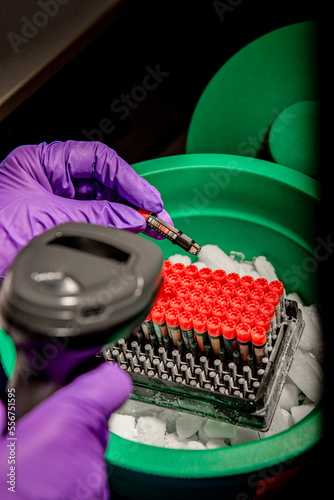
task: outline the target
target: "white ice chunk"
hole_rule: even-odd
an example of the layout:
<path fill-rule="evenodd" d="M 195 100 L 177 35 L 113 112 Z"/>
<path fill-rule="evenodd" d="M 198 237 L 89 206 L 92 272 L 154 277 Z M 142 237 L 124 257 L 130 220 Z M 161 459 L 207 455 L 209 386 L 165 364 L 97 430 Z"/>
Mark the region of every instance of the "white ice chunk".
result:
<path fill-rule="evenodd" d="M 166 433 L 165 437 L 164 438 L 164 442 L 163 446 L 166 448 L 179 449 L 186 449 L 188 442 L 184 440 L 185 441 L 180 440 L 177 434 L 175 433 Z"/>
<path fill-rule="evenodd" d="M 251 275 L 251 273 L 256 272 L 254 266 L 252 262 L 248 261 L 245 261 L 239 264 L 239 274 L 241 277 L 247 275 Z"/>
<path fill-rule="evenodd" d="M 315 306 L 300 306 L 302 314 L 303 319 L 305 323 L 304 329 L 300 338 L 299 347 L 305 351 L 318 350 L 321 346 L 323 342 L 323 335 L 318 312 Z"/>
<path fill-rule="evenodd" d="M 207 449 L 215 449 L 225 447 L 227 446 L 226 442 L 222 439 L 212 439 L 207 441 L 206 446 Z"/>
<path fill-rule="evenodd" d="M 208 419 L 205 424 L 203 428 L 204 432 L 210 438 L 233 438 L 236 432 L 236 426 L 228 423 L 216 420 Z"/>
<path fill-rule="evenodd" d="M 289 372 L 289 376 L 292 380 L 297 386 L 309 399 L 315 403 L 317 403 L 321 400 L 323 393 L 323 384 L 321 379 L 313 368 L 311 363 L 308 360 L 309 356 L 301 351 L 297 350 L 294 356 Z"/>
<path fill-rule="evenodd" d="M 260 275 L 260 276 L 265 278 L 270 282 L 278 279 L 274 268 L 272 264 L 263 256 L 259 256 L 254 259 L 254 265 L 256 270 Z"/>
<path fill-rule="evenodd" d="M 198 256 L 200 262 L 202 262 L 207 266 L 205 267 L 210 267 L 213 271 L 217 269 L 222 269 L 226 271 L 226 273 L 237 272 L 239 266 L 238 262 L 232 259 L 222 250 L 216 245 L 212 245 L 208 244 L 203 246 Z"/>
<path fill-rule="evenodd" d="M 134 416 L 115 413 L 113 413 L 110 418 L 108 424 L 110 431 L 126 439 L 133 440 L 137 439 L 136 421 Z"/>
<path fill-rule="evenodd" d="M 290 411 L 291 407 L 293 406 L 297 406 L 298 404 L 298 389 L 296 385 L 290 383 L 286 383 L 283 388 L 279 402 L 280 407 L 285 410 Z"/>
<path fill-rule="evenodd" d="M 275 412 L 269 429 L 265 432 L 259 432 L 260 439 L 261 438 L 265 438 L 279 433 L 285 430 L 289 427 L 283 414 L 281 409 L 278 404 Z"/>
<path fill-rule="evenodd" d="M 198 441 L 188 441 L 187 446 L 188 449 L 196 450 L 205 449 L 207 448 L 200 442 Z"/>
<path fill-rule="evenodd" d="M 175 255 L 170 256 L 168 260 L 173 264 L 178 263 L 182 263 L 186 266 L 190 265 L 191 263 L 191 258 L 187 255 L 177 254 L 173 254 Z"/>
<path fill-rule="evenodd" d="M 233 445 L 243 444 L 244 443 L 254 441 L 259 439 L 259 436 L 258 431 L 251 429 L 238 426 L 236 426 L 236 431 L 235 435 L 231 438 L 230 444 Z"/>
<path fill-rule="evenodd" d="M 284 409 L 282 409 L 282 414 L 289 429 L 294 423 L 293 418 L 290 412 Z"/>
<path fill-rule="evenodd" d="M 138 441 L 144 444 L 148 444 L 154 446 L 164 446 L 164 441 L 166 429 L 166 423 L 155 417 L 145 416 L 139 418 L 137 424 L 137 429 Z"/>
<path fill-rule="evenodd" d="M 176 419 L 176 431 L 180 439 L 185 439 L 190 437 L 194 435 L 198 431 L 202 424 L 203 418 L 195 415 L 187 414 L 188 415 L 181 416 Z"/>
<path fill-rule="evenodd" d="M 291 408 L 291 413 L 293 420 L 294 424 L 295 424 L 301 420 L 314 409 L 315 405 L 316 404 L 309 404 L 305 405 L 295 406 Z"/>

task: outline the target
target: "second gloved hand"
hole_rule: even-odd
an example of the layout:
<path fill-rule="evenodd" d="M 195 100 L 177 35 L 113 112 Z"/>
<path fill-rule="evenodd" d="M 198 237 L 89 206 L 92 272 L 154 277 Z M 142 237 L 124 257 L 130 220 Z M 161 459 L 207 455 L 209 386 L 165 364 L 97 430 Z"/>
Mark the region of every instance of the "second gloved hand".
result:
<path fill-rule="evenodd" d="M 34 237 L 56 225 L 68 222 L 86 222 L 128 230 L 138 233 L 143 232 L 153 237 L 162 238 L 152 230 L 146 230 L 146 222 L 133 206 L 154 212 L 167 222 L 173 224 L 168 214 L 164 209 L 160 193 L 110 148 L 100 142 L 88 142 L 68 141 L 45 144 L 21 146 L 10 153 L 0 165 L 0 278 L 3 277 L 19 250 Z"/>

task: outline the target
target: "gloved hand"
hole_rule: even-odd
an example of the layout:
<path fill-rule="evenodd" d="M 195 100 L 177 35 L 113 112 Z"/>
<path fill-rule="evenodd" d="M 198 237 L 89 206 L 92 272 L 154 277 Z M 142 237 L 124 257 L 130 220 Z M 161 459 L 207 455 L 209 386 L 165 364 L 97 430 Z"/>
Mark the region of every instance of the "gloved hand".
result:
<path fill-rule="evenodd" d="M 55 226 L 67 222 L 86 222 L 129 230 L 137 233 L 143 232 L 157 239 L 162 237 L 147 227 L 145 220 L 132 206 L 155 212 L 164 220 L 172 225 L 170 217 L 163 207 L 163 203 L 160 194 L 154 187 L 141 177 L 113 150 L 100 142 L 86 142 L 68 141 L 45 144 L 21 146 L 11 152 L 0 165 L 0 278 L 4 276 L 5 272 L 20 249 L 34 237 Z"/>
<path fill-rule="evenodd" d="M 110 498 L 104 457 L 109 435 L 107 422 L 111 414 L 126 400 L 132 389 L 131 378 L 117 364 L 106 362 L 93 370 L 80 376 L 45 400 L 16 422 L 15 440 L 4 434 L 7 428 L 7 409 L 1 402 L 0 411 L 0 475 L 0 499 L 5 500 L 9 499 L 22 500 L 71 500 L 75 499 L 106 500 Z M 15 458 L 14 492 L 9 490 L 10 473 L 9 455 Z M 9 444 L 13 444 L 11 454 Z"/>

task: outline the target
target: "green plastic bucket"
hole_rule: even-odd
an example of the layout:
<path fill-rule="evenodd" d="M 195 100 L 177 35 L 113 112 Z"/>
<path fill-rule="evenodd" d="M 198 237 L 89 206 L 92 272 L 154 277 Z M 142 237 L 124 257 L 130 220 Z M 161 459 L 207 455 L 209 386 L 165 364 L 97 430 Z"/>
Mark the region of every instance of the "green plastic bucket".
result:
<path fill-rule="evenodd" d="M 315 180 L 294 170 L 257 159 L 218 154 L 190 154 L 150 160 L 134 165 L 134 169 L 161 192 L 167 210 L 171 215 L 176 226 L 201 245 L 216 244 L 225 251 L 242 251 L 247 259 L 264 254 L 275 267 L 279 277 L 285 282 L 287 293 L 296 291 L 307 305 L 317 301 L 317 281 L 315 249 L 318 244 L 315 222 L 319 199 L 319 185 Z M 179 450 L 158 448 L 134 442 L 112 435 L 106 453 L 112 497 L 140 499 L 166 498 L 200 499 L 213 492 L 219 500 L 232 498 L 240 500 L 262 498 L 283 484 L 292 480 L 302 469 L 321 438 L 323 413 L 319 406 L 304 419 L 286 431 L 259 441 L 212 450 Z M 12 371 L 15 353 L 6 335 L 2 333 L 0 347 L 7 370 Z M 166 257 L 182 251 L 167 241 L 157 242 Z"/>

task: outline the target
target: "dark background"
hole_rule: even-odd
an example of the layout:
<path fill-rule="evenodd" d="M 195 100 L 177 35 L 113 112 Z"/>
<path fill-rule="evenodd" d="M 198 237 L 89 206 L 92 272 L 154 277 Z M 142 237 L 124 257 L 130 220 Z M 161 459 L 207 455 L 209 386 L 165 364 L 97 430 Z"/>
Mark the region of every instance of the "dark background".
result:
<path fill-rule="evenodd" d="M 136 2 L 115 22 L 41 88 L 0 124 L 0 161 L 18 145 L 53 141 L 98 139 L 115 149 L 128 163 L 184 152 L 186 134 L 195 105 L 208 82 L 225 61 L 247 44 L 266 33 L 292 23 L 319 19 L 322 25 L 319 47 L 321 63 L 319 78 L 323 100 L 323 118 L 321 126 L 322 150 L 323 209 L 319 216 L 319 234 L 330 234 L 333 217 L 331 166 L 328 158 L 333 140 L 330 128 L 332 96 L 330 70 L 332 64 L 328 56 L 331 35 L 330 14 L 313 2 L 273 1 L 247 0 L 223 2 L 232 9 L 226 12 L 223 21 L 216 10 L 214 1 L 171 0 L 167 1 L 140 0 Z M 331 479 L 323 456 L 327 447 L 320 445 L 311 456 L 307 467 L 301 478 L 282 492 L 283 498 L 312 498 L 317 493 L 322 498 L 326 485 L 329 489 L 328 496 L 332 494 Z M 168 74 L 155 90 L 148 91 L 147 96 L 122 119 L 110 109 L 111 103 L 122 95 L 131 93 L 134 87 L 141 84 L 149 66 L 154 69 L 158 66 Z M 321 266 L 320 277 L 322 290 L 328 290 L 328 277 L 333 268 L 332 257 Z M 115 131 L 98 136 L 92 129 L 99 129 L 102 119 L 113 120 Z M 324 294 L 325 311 L 330 311 L 332 295 Z M 325 320 L 331 328 L 331 319 L 325 315 Z M 328 349 L 333 345 L 329 338 Z"/>

